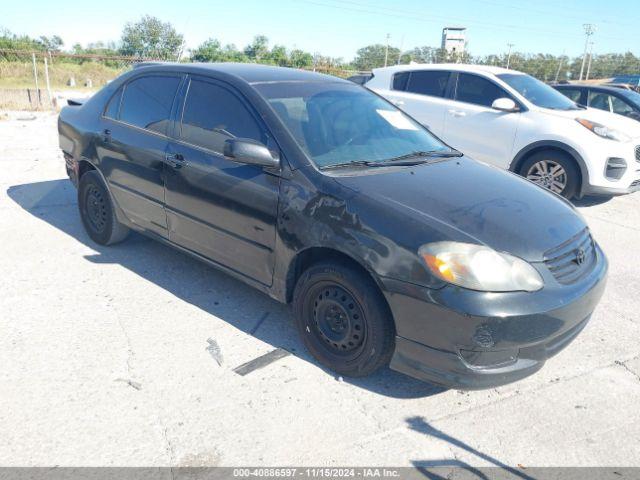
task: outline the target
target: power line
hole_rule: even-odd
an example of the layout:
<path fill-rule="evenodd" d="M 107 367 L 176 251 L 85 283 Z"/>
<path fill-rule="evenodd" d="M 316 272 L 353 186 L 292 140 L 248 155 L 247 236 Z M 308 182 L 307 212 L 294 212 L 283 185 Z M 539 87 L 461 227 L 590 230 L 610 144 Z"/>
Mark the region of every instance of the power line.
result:
<path fill-rule="evenodd" d="M 558 9 L 553 10 L 543 10 L 535 8 L 525 7 L 520 5 L 508 4 L 486 0 L 473 0 L 476 2 L 484 3 L 490 5 L 498 6 L 502 8 L 506 8 L 537 13 L 544 15 L 551 15 L 562 18 L 564 20 L 569 19 L 584 20 L 584 16 L 568 15 L 564 12 L 560 17 L 558 14 Z M 600 19 L 600 14 L 598 14 L 599 22 L 615 25 L 637 28 L 637 24 L 625 23 L 617 21 L 606 20 Z M 635 18 L 631 18 L 625 15 L 625 18 L 629 20 L 635 20 Z M 575 9 L 564 9 L 567 11 L 575 12 Z"/>
<path fill-rule="evenodd" d="M 299 2 L 336 9 L 396 18 L 409 19 L 416 21 L 441 25 L 444 22 L 464 23 L 470 25 L 517 31 L 529 31 L 535 33 L 575 38 L 578 34 L 565 31 L 550 30 L 495 23 L 477 21 L 475 20 L 456 17 L 449 17 L 430 14 L 428 18 L 421 15 L 422 12 L 394 9 L 383 7 L 368 5 L 353 1 L 345 0 L 341 0 L 339 5 L 325 2 L 337 2 L 338 0 L 298 0 Z M 603 38 L 620 41 L 628 41 L 627 38 L 601 36 Z M 354 6 L 348 6 L 343 4 L 349 4 Z"/>

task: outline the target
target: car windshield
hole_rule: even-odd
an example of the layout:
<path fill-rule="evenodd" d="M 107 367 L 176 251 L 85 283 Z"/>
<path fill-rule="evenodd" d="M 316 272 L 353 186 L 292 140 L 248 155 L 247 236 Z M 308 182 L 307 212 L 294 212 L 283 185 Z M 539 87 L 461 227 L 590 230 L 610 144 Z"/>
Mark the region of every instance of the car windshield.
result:
<path fill-rule="evenodd" d="M 499 74 L 496 76 L 506 83 L 534 105 L 544 108 L 559 110 L 573 110 L 581 108 L 577 104 L 569 99 L 564 95 L 548 85 L 526 74 Z"/>
<path fill-rule="evenodd" d="M 420 125 L 384 100 L 360 86 L 335 82 L 279 82 L 253 85 L 269 103 L 300 146 L 319 168 L 342 166 L 373 166 L 377 163 L 396 161 L 406 161 L 413 157 L 441 156 L 455 152 L 436 138 Z"/>
<path fill-rule="evenodd" d="M 640 108 L 640 93 L 635 92 L 631 90 L 627 90 L 619 89 L 621 90 L 617 93 L 621 95 L 635 105 L 635 106 Z"/>
<path fill-rule="evenodd" d="M 640 75 L 620 75 L 622 76 L 617 76 L 612 79 L 612 83 L 622 84 L 639 85 L 640 85 Z"/>

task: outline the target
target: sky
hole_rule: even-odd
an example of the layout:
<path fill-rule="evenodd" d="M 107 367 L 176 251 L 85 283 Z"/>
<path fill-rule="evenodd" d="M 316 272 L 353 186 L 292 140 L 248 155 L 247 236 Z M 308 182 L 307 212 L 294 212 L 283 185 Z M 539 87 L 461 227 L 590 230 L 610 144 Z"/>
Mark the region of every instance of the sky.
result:
<path fill-rule="evenodd" d="M 290 48 L 296 47 L 314 53 L 351 60 L 359 47 L 375 43 L 386 43 L 386 34 L 390 34 L 390 45 L 406 50 L 418 46 L 440 47 L 441 30 L 445 26 L 467 26 L 468 50 L 475 55 L 506 52 L 509 43 L 514 44 L 513 50 L 521 52 L 581 55 L 585 44 L 583 24 L 592 23 L 598 28 L 592 38 L 594 54 L 631 51 L 640 55 L 640 2 L 636 0 L 615 0 L 607 2 L 600 0 L 538 0 L 534 1 L 504 0 L 457 0 L 453 2 L 438 0 L 202 0 L 111 0 L 104 2 L 81 0 L 31 0 L 27 2 L 0 0 L 0 27 L 15 33 L 35 36 L 56 34 L 62 37 L 66 49 L 77 43 L 119 40 L 123 25 L 148 13 L 171 22 L 184 37 L 188 48 L 194 48 L 209 37 L 243 48 L 255 35 L 262 34 L 268 37 L 271 45 L 282 44 Z"/>

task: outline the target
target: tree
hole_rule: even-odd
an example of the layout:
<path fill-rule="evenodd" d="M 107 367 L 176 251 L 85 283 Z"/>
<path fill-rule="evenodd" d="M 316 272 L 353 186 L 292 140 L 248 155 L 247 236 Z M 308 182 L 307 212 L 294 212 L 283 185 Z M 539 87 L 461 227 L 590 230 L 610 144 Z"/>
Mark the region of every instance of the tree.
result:
<path fill-rule="evenodd" d="M 184 45 L 183 35 L 179 34 L 169 22 L 164 23 L 159 19 L 149 15 L 141 17 L 141 20 L 135 23 L 127 23 L 124 27 L 121 40 L 122 44 L 120 50 L 123 55 L 142 57 L 158 58 L 163 60 L 176 59 L 179 57 Z"/>
<path fill-rule="evenodd" d="M 248 60 L 243 52 L 239 51 L 234 44 L 228 44 L 223 47 L 217 39 L 211 38 L 201 44 L 195 49 L 191 51 L 191 60 L 197 62 L 247 62 Z"/>
<path fill-rule="evenodd" d="M 56 35 L 51 36 L 53 37 L 40 36 L 38 42 L 42 45 L 45 50 L 55 52 L 59 52 L 64 43 L 60 36 Z"/>
<path fill-rule="evenodd" d="M 220 42 L 216 39 L 210 38 L 204 42 L 191 52 L 191 60 L 197 62 L 220 62 L 226 60 L 226 53 L 222 49 Z"/>
<path fill-rule="evenodd" d="M 313 56 L 309 53 L 299 49 L 295 49 L 290 52 L 289 59 L 291 67 L 300 68 L 307 68 L 312 66 L 314 61 Z"/>
<path fill-rule="evenodd" d="M 288 66 L 290 63 L 289 57 L 285 46 L 279 45 L 275 45 L 271 50 L 268 55 L 269 63 L 271 63 L 280 66 Z"/>
<path fill-rule="evenodd" d="M 353 62 L 354 67 L 359 70 L 370 70 L 370 69 L 384 66 L 386 50 L 386 46 L 381 44 L 365 46 L 357 51 L 356 57 Z M 387 62 L 388 66 L 397 63 L 397 60 L 400 54 L 400 49 L 391 46 L 388 49 Z"/>
<path fill-rule="evenodd" d="M 268 45 L 268 38 L 263 35 L 258 35 L 254 37 L 254 38 L 252 43 L 247 46 L 244 50 L 245 55 L 252 61 L 259 62 L 267 56 L 269 52 Z"/>
<path fill-rule="evenodd" d="M 438 55 L 439 53 L 439 49 L 427 46 L 420 47 L 416 47 L 408 53 L 411 58 L 411 61 L 418 63 L 435 63 L 439 61 Z"/>
<path fill-rule="evenodd" d="M 0 50 L 4 49 L 9 50 L 34 51 L 42 51 L 45 49 L 43 44 L 38 40 L 32 38 L 26 35 L 16 35 L 5 29 L 0 29 Z M 10 61 L 19 59 L 21 55 L 8 51 L 0 51 L 0 60 L 6 60 Z"/>

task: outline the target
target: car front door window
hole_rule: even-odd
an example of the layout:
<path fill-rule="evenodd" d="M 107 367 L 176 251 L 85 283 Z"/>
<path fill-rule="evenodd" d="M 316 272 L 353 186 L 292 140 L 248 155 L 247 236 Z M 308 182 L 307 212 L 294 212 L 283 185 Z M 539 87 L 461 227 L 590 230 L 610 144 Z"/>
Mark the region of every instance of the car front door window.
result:
<path fill-rule="evenodd" d="M 611 101 L 613 112 L 620 115 L 629 116 L 633 114 L 634 110 L 631 106 L 618 97 L 612 97 Z"/>
<path fill-rule="evenodd" d="M 477 75 L 462 73 L 458 75 L 455 97 L 457 101 L 479 105 L 487 107 L 491 107 L 494 101 L 499 98 L 510 97 L 507 93 L 494 83 Z"/>
<path fill-rule="evenodd" d="M 251 114 L 237 96 L 227 89 L 216 84 L 198 80 L 192 80 L 189 87 L 182 117 L 180 138 L 184 141 L 219 153 L 224 152 L 224 144 L 227 139 L 234 138 L 249 138 L 262 143 L 266 142 L 265 134 Z"/>

